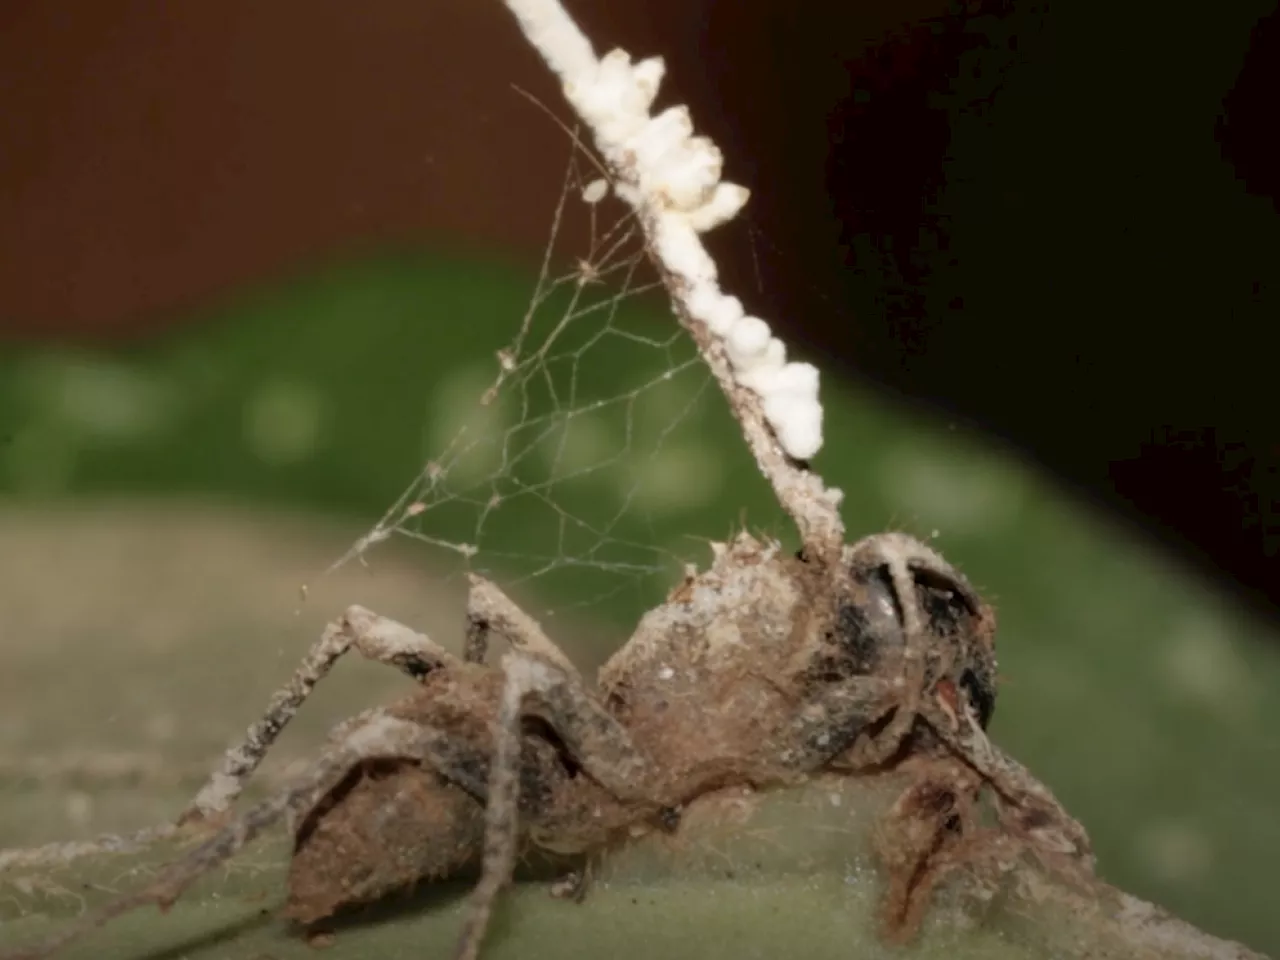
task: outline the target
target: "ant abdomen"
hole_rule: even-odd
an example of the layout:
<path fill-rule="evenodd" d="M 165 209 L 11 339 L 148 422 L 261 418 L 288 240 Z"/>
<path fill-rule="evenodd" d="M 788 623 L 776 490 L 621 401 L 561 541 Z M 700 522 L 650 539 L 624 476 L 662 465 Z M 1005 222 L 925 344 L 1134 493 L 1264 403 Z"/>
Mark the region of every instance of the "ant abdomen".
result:
<path fill-rule="evenodd" d="M 316 922 L 347 906 L 375 901 L 393 892 L 407 890 L 420 881 L 442 879 L 455 874 L 479 858 L 484 832 L 484 808 L 475 798 L 412 760 L 380 760 L 357 765 L 299 825 L 289 874 L 286 916 L 305 925 Z"/>

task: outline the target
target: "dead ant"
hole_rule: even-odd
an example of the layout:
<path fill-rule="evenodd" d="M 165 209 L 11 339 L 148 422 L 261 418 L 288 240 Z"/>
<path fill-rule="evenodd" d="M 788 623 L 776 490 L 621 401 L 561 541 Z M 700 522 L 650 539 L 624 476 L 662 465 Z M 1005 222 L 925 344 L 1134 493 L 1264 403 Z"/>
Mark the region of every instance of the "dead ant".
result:
<path fill-rule="evenodd" d="M 688 573 L 665 602 L 644 616 L 630 641 L 604 665 L 594 690 L 534 621 L 488 580 L 472 577 L 465 654 L 460 659 L 409 628 L 356 606 L 330 626 L 294 677 L 185 815 L 187 822 L 219 818 L 312 687 L 348 648 L 408 673 L 419 685 L 409 696 L 340 724 L 327 750 L 293 786 L 230 822 L 169 867 L 150 886 L 84 918 L 29 956 L 44 956 L 116 915 L 148 903 L 169 906 L 197 878 L 238 851 L 281 818 L 289 817 L 295 835 L 285 915 L 307 924 L 425 879 L 446 878 L 479 858 L 481 870 L 455 956 L 476 958 L 495 899 L 509 881 L 521 842 L 558 854 L 587 853 L 645 829 L 674 830 L 682 806 L 722 786 L 780 786 L 824 770 L 857 771 L 888 765 L 920 741 L 952 754 L 992 787 L 1012 829 L 1037 847 L 1092 867 L 1088 837 L 1041 784 L 985 738 L 996 696 L 995 616 L 962 575 L 931 548 L 904 534 L 890 532 L 842 548 L 837 566 L 743 535 L 717 547 L 709 570 Z M 494 634 L 512 645 L 496 669 L 483 662 Z"/>

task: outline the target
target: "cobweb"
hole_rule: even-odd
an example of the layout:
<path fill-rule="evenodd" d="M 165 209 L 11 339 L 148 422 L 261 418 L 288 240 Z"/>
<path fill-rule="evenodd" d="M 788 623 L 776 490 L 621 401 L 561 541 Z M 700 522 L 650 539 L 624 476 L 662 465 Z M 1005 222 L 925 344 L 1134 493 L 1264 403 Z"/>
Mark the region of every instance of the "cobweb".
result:
<path fill-rule="evenodd" d="M 421 471 L 345 560 L 393 537 L 410 538 L 459 568 L 483 572 L 508 589 L 530 583 L 544 611 L 609 601 L 610 607 L 643 609 L 661 595 L 699 545 L 691 534 L 727 478 L 724 451 L 741 443 L 727 416 L 693 344 L 672 317 L 632 212 L 609 191 L 600 165 L 578 145 L 567 168 L 537 282 L 523 317 L 512 317 L 513 337 L 487 359 L 487 381 L 466 381 L 471 395 L 444 399 L 456 428 L 424 454 Z"/>

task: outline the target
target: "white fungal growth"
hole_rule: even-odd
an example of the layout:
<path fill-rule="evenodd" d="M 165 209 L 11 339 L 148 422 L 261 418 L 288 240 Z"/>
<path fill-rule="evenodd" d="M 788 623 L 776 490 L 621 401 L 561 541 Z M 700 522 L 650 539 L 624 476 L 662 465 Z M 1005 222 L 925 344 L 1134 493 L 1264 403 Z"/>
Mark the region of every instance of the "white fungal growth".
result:
<path fill-rule="evenodd" d="M 696 135 L 687 106 L 671 107 L 654 116 L 650 113 L 665 67 L 660 57 L 634 63 L 626 52 L 617 48 L 597 60 L 591 45 L 558 0 L 505 0 L 531 43 L 561 80 L 569 103 L 592 130 L 597 148 L 618 177 L 612 188 L 641 217 L 652 253 L 677 281 L 671 289 L 689 315 L 723 344 L 736 382 L 758 395 L 765 419 L 783 451 L 796 460 L 809 460 L 822 446 L 822 409 L 818 395 L 818 371 L 810 364 L 787 362 L 785 346 L 762 319 L 745 315 L 741 302 L 719 290 L 716 266 L 698 236 L 737 216 L 750 195 L 746 187 L 721 181 L 723 156 L 711 139 Z M 583 194 L 589 203 L 604 193 L 593 182 Z"/>

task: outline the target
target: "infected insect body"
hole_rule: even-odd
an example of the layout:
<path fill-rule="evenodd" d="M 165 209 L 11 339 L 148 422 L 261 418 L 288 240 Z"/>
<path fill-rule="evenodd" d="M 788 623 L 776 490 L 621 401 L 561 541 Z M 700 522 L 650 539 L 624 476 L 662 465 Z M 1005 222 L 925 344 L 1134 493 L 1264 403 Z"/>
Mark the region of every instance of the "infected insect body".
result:
<path fill-rule="evenodd" d="M 122 908 L 146 902 L 170 903 L 197 875 L 237 851 L 276 816 L 291 816 L 295 838 L 286 915 L 305 923 L 480 862 L 481 874 L 457 956 L 476 957 L 493 901 L 510 876 L 519 844 L 556 854 L 585 854 L 649 830 L 673 829 L 679 808 L 711 790 L 733 785 L 775 787 L 823 770 L 854 771 L 883 766 L 913 750 L 935 749 L 956 755 L 1027 823 L 1050 827 L 1052 847 L 1088 860 L 1088 839 L 1044 789 L 985 739 L 995 699 L 994 616 L 961 574 L 927 546 L 905 535 L 885 533 L 844 548 L 836 570 L 744 535 L 717 549 L 710 569 L 686 577 L 665 603 L 645 614 L 631 639 L 603 667 L 591 687 L 534 622 L 488 581 L 473 577 L 466 658 L 457 658 L 409 628 L 353 607 L 328 635 L 403 670 L 418 682 L 409 696 L 341 725 L 326 753 L 300 784 L 220 831 Z M 512 645 L 496 668 L 483 661 L 495 633 Z M 290 714 L 272 720 L 261 753 Z"/>
<path fill-rule="evenodd" d="M 528 696 L 523 730 L 519 818 L 535 844 L 558 853 L 581 853 L 640 826 L 660 825 L 673 809 L 711 788 L 733 783 L 776 784 L 842 759 L 852 767 L 887 758 L 873 727 L 895 709 L 894 678 L 907 650 L 901 606 L 880 551 L 883 541 L 872 541 L 850 550 L 844 593 L 835 595 L 805 562 L 743 536 L 722 551 L 711 570 L 680 585 L 667 603 L 646 615 L 632 639 L 601 671 L 596 697 L 566 694 L 569 686 Z M 422 676 L 422 687 L 387 713 L 449 734 L 456 767 L 454 779 L 410 761 L 372 761 L 352 771 L 301 821 L 290 878 L 289 916 L 309 923 L 348 903 L 370 900 L 426 877 L 444 877 L 471 861 L 481 849 L 491 735 L 501 693 L 501 673 L 458 661 Z M 960 576 L 935 565 L 913 573 L 931 632 L 950 656 L 927 651 L 928 673 L 941 679 L 949 670 L 977 705 L 984 726 L 995 700 L 991 614 Z M 557 721 L 593 726 L 589 734 L 614 792 L 582 770 L 593 758 L 576 759 L 557 734 Z M 460 785 L 460 769 L 469 770 L 472 790 Z"/>

